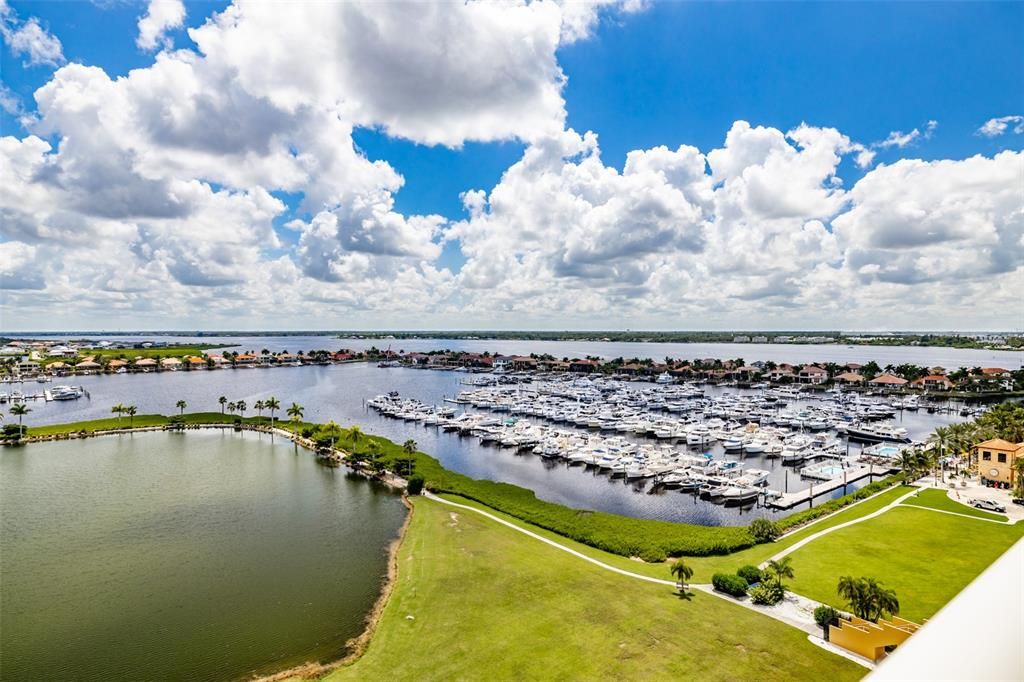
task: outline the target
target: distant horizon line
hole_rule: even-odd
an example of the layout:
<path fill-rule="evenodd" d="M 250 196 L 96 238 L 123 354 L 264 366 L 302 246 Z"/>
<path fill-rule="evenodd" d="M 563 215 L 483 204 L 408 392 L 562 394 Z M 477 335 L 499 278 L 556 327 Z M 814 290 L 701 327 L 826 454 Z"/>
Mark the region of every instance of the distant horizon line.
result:
<path fill-rule="evenodd" d="M 137 329 L 119 330 L 97 329 L 45 330 L 21 330 L 0 332 L 0 337 L 12 338 L 18 336 L 45 335 L 116 335 L 120 336 L 149 334 L 156 335 L 207 335 L 230 336 L 261 335 L 350 335 L 429 334 L 464 335 L 487 334 L 491 335 L 551 334 L 710 334 L 762 335 L 771 334 L 826 335 L 831 334 L 841 336 L 866 335 L 896 336 L 903 335 L 963 335 L 970 334 L 1009 335 L 1022 335 L 1024 330 L 963 329 L 959 330 L 865 330 L 811 329 L 805 330 L 783 329 L 664 329 L 519 329 L 515 330 L 493 329 L 416 329 L 412 328 L 392 329 L 224 329 L 189 329 Z"/>

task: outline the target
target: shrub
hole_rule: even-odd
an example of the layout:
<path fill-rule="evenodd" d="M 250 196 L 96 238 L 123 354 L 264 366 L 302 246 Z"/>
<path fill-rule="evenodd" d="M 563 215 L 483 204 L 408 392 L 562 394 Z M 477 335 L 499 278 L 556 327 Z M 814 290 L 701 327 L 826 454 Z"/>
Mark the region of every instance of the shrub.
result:
<path fill-rule="evenodd" d="M 815 622 L 823 629 L 823 637 L 827 642 L 829 639 L 829 626 L 832 624 L 837 624 L 841 615 L 839 611 L 828 605 L 820 605 L 814 609 L 813 615 Z"/>
<path fill-rule="evenodd" d="M 15 440 L 19 438 L 22 430 L 18 424 L 5 424 L 2 431 L 4 439 L 11 439 Z M 29 428 L 24 427 L 23 431 L 27 434 Z"/>
<path fill-rule="evenodd" d="M 823 604 L 814 609 L 813 616 L 816 623 L 820 626 L 825 627 L 830 624 L 837 622 L 841 615 L 839 611 L 832 606 Z"/>
<path fill-rule="evenodd" d="M 745 596 L 747 592 L 747 583 L 745 579 L 733 574 L 715 573 L 712 578 L 712 583 L 715 590 L 737 597 Z"/>
<path fill-rule="evenodd" d="M 410 495 L 418 495 L 422 492 L 424 485 L 424 478 L 419 475 L 415 475 L 409 478 L 407 488 L 407 493 Z"/>
<path fill-rule="evenodd" d="M 751 565 L 747 565 L 742 567 L 737 571 L 737 575 L 742 578 L 750 585 L 761 582 L 762 578 L 762 571 L 755 566 Z"/>
<path fill-rule="evenodd" d="M 755 519 L 750 525 L 748 530 L 754 539 L 758 544 L 770 542 L 774 541 L 781 533 L 779 526 L 773 520 L 763 519 Z"/>
<path fill-rule="evenodd" d="M 784 594 L 784 590 L 778 582 L 774 581 L 765 581 L 754 587 L 750 591 L 750 596 L 753 603 L 763 605 L 775 605 L 782 601 Z"/>

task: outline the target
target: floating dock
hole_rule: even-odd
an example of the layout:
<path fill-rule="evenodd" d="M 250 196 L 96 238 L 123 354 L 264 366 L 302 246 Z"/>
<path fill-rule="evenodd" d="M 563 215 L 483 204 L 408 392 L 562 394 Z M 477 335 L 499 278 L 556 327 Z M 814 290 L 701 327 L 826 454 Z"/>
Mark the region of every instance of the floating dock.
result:
<path fill-rule="evenodd" d="M 813 498 L 825 493 L 830 492 L 868 476 L 884 476 L 895 469 L 881 465 L 868 465 L 854 466 L 844 470 L 843 475 L 837 476 L 826 481 L 814 484 L 806 489 L 789 493 L 785 493 L 773 499 L 766 499 L 766 505 L 777 509 L 788 509 L 800 504 L 812 502 Z"/>

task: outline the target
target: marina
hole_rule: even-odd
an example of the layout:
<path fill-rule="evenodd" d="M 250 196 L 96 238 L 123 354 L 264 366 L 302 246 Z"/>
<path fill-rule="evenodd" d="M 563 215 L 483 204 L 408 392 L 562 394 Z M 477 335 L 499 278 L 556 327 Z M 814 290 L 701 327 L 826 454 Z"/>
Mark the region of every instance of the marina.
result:
<path fill-rule="evenodd" d="M 546 379 L 527 383 L 529 376 L 517 381 L 492 381 L 489 387 L 476 382 L 439 406 L 401 397 L 396 391 L 367 400 L 367 405 L 385 416 L 475 438 L 481 443 L 536 455 L 614 479 L 651 482 L 652 489 L 680 490 L 716 504 L 751 505 L 758 503 L 784 510 L 864 479 L 891 472 L 895 465 L 861 464 L 859 453 L 849 454 L 849 437 L 841 440 L 849 428 L 862 428 L 906 438 L 903 427 L 867 422 L 892 417 L 898 406 L 841 392 L 808 398 L 793 390 L 779 389 L 752 395 L 722 394 L 710 399 L 699 385 L 670 385 L 663 381 L 642 387 L 604 378 Z M 772 471 L 747 465 L 755 459 L 780 460 L 783 465 L 811 464 L 798 470 L 791 488 L 788 468 L 784 473 L 785 491 L 768 488 Z M 895 446 L 874 455 L 895 462 L 901 449 Z"/>

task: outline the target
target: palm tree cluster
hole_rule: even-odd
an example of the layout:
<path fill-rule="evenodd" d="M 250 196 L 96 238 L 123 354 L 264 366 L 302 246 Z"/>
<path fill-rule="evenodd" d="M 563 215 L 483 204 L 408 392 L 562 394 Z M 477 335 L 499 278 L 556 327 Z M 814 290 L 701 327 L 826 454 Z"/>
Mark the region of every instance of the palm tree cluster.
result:
<path fill-rule="evenodd" d="M 129 415 L 129 428 L 133 426 L 134 417 L 137 413 L 137 407 L 133 405 L 126 406 L 121 403 L 118 403 L 111 408 L 111 412 L 118 415 L 118 425 L 120 428 L 120 420 L 122 415 Z"/>
<path fill-rule="evenodd" d="M 898 614 L 900 606 L 894 590 L 886 588 L 874 578 L 844 576 L 839 579 L 838 586 L 838 593 L 849 605 L 854 615 L 860 618 L 874 622 L 885 616 Z"/>
<path fill-rule="evenodd" d="M 951 455 L 967 456 L 969 461 L 973 446 L 980 442 L 996 438 L 1015 443 L 1024 442 L 1024 404 L 1007 402 L 997 405 L 971 421 L 937 428 L 929 439 L 935 445 L 936 456 L 940 458 Z"/>

